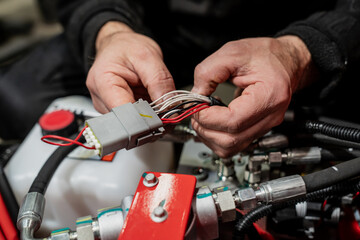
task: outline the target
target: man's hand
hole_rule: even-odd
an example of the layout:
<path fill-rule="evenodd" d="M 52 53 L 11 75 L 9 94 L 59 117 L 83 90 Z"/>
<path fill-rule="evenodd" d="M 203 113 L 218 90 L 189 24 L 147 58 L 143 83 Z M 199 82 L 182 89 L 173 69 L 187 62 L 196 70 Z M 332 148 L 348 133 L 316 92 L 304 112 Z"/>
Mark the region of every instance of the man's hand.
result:
<path fill-rule="evenodd" d="M 161 50 L 157 43 L 148 37 L 134 32 L 125 24 L 117 22 L 109 22 L 102 27 L 98 34 L 96 42 L 96 49 L 97 51 L 95 61 L 90 70 L 87 77 L 86 84 L 90 92 L 94 105 L 95 109 L 102 113 L 106 113 L 112 108 L 128 102 L 134 102 L 136 98 L 141 98 L 149 100 L 154 100 L 164 94 L 175 89 L 172 77 L 164 63 Z"/>
<path fill-rule="evenodd" d="M 195 80 L 193 92 L 205 95 L 209 95 L 214 92 L 218 84 L 230 80 L 239 88 L 243 90 L 241 95 L 233 100 L 228 107 L 213 106 L 196 114 L 192 120 L 193 127 L 202 141 L 221 157 L 228 157 L 246 148 L 252 141 L 268 132 L 271 128 L 281 123 L 294 91 L 306 85 L 311 66 L 311 56 L 304 43 L 298 38 L 294 36 L 285 36 L 276 39 L 272 38 L 255 38 L 229 42 L 197 66 L 195 70 Z"/>

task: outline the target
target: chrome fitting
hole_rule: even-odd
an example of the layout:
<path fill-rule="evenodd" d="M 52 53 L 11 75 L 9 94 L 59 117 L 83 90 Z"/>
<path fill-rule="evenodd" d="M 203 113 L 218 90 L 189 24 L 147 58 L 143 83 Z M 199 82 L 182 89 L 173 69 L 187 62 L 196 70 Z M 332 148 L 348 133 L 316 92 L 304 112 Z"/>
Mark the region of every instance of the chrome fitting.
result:
<path fill-rule="evenodd" d="M 268 204 L 269 203 L 276 203 L 292 199 L 306 195 L 306 190 L 305 183 L 300 175 L 293 175 L 273 180 L 266 182 L 260 184 L 258 188 L 255 192 L 258 201 Z"/>
<path fill-rule="evenodd" d="M 19 211 L 17 222 L 17 227 L 20 232 L 20 239 L 27 240 L 34 239 L 33 234 L 39 229 L 41 224 L 44 211 L 45 203 L 45 199 L 42 193 L 32 192 L 26 195 Z"/>
<path fill-rule="evenodd" d="M 250 209 L 254 208 L 257 205 L 258 201 L 255 192 L 252 188 L 244 188 L 246 189 L 241 189 L 236 191 L 234 195 L 235 205 L 241 209 Z"/>
<path fill-rule="evenodd" d="M 222 219 L 222 222 L 226 222 L 233 221 L 236 219 L 236 208 L 235 204 L 234 199 L 230 190 L 226 190 L 228 191 L 219 192 L 215 194 L 216 196 L 216 200 L 215 198 L 217 208 L 218 208 L 219 217 L 223 218 Z"/>

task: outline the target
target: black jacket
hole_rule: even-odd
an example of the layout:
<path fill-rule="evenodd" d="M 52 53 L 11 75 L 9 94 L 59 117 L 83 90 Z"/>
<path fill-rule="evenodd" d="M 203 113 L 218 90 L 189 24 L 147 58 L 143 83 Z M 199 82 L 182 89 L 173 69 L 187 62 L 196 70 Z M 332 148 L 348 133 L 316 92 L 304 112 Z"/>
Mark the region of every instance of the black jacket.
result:
<path fill-rule="evenodd" d="M 260 0 L 255 1 L 245 0 L 158 0 L 154 1 L 140 0 L 59 0 L 59 17 L 66 30 L 68 40 L 78 58 L 84 65 L 85 69 L 89 68 L 95 56 L 94 46 L 96 34 L 103 24 L 111 20 L 123 21 L 136 31 L 150 36 L 158 42 L 164 52 L 165 62 L 173 75 L 176 83 L 191 83 L 194 67 L 205 58 L 228 41 L 251 37 L 278 36 L 290 34 L 299 36 L 306 44 L 312 55 L 313 60 L 325 80 L 320 86 L 321 90 L 315 88 L 320 98 L 324 98 L 341 85 L 341 79 L 350 74 L 352 79 L 360 77 L 360 0 L 301 0 L 294 1 L 280 0 L 276 1 Z"/>

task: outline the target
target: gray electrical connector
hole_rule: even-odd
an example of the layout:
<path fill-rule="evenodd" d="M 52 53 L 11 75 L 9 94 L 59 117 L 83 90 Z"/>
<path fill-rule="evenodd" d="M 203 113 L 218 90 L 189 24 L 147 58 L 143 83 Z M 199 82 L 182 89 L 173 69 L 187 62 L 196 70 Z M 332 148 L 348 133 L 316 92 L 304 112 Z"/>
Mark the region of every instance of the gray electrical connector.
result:
<path fill-rule="evenodd" d="M 101 156 L 105 155 L 124 148 L 128 150 L 133 148 L 155 140 L 164 134 L 164 130 L 162 121 L 151 107 L 148 102 L 141 99 L 133 104 L 131 102 L 114 108 L 108 113 L 101 116 L 90 119 L 86 121 L 86 125 L 88 126 L 84 132 L 85 139 L 90 146 L 95 146 L 96 150 L 95 151 Z"/>

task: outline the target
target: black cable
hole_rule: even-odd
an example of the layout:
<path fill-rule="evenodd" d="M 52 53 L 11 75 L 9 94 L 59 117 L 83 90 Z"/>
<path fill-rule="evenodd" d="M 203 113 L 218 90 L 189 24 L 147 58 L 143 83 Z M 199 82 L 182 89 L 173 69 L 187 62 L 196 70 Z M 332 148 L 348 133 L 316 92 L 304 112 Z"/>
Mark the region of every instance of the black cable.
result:
<path fill-rule="evenodd" d="M 67 155 L 77 147 L 77 145 L 74 145 L 76 144 L 64 147 L 58 147 L 53 153 L 47 160 L 42 167 L 39 172 L 37 176 L 33 182 L 29 190 L 29 194 L 31 192 L 37 192 L 43 194 L 45 194 L 45 192 L 50 181 L 53 175 L 60 164 Z M 84 141 L 83 137 L 79 142 L 84 142 Z"/>
<path fill-rule="evenodd" d="M 332 185 L 357 176 L 360 176 L 360 158 L 356 158 L 351 160 L 350 160 L 319 171 L 312 173 L 303 176 L 303 180 L 304 180 L 307 192 L 312 192 Z"/>
<path fill-rule="evenodd" d="M 239 220 L 235 227 L 235 234 L 236 238 L 241 239 L 248 228 L 252 226 L 255 222 L 277 210 L 279 210 L 287 207 L 292 206 L 300 202 L 313 200 L 318 199 L 322 199 L 333 195 L 342 196 L 350 193 L 354 193 L 360 190 L 360 182 L 358 178 L 344 182 L 322 189 L 306 194 L 306 197 L 302 197 L 289 201 L 284 202 L 279 204 L 275 204 L 261 205 L 254 209 L 250 211 Z"/>
<path fill-rule="evenodd" d="M 252 223 L 246 230 L 246 233 L 245 231 L 241 232 L 241 236 L 237 236 L 241 238 L 242 240 L 245 236 L 245 234 L 246 234 L 249 240 L 262 240 L 262 239 L 259 233 L 256 229 Z M 240 212 L 236 211 L 236 221 L 240 220 L 244 215 L 243 216 Z M 234 235 L 236 236 L 236 231 Z"/>
<path fill-rule="evenodd" d="M 159 116 L 160 114 L 163 115 L 167 113 L 180 107 L 190 103 L 195 103 L 200 104 L 204 102 L 196 100 L 192 100 L 190 101 L 186 101 L 175 106 L 170 109 L 163 112 L 161 112 L 160 111 Z M 178 109 L 179 110 L 186 110 L 190 108 L 191 107 L 186 107 L 188 108 Z M 195 104 L 193 105 L 191 106 L 193 106 L 197 105 Z"/>
<path fill-rule="evenodd" d="M 314 121 L 310 120 L 305 122 L 304 126 L 306 130 L 312 133 L 319 133 L 332 137 L 344 140 L 360 143 L 360 129 L 349 127 L 342 126 L 334 124 L 322 122 L 323 121 Z"/>
<path fill-rule="evenodd" d="M 0 193 L 2 197 L 9 214 L 14 225 L 16 225 L 17 217 L 19 210 L 19 206 L 13 192 L 7 179 L 2 166 L 0 166 Z"/>
<path fill-rule="evenodd" d="M 320 152 L 321 152 L 321 160 L 324 161 L 345 161 L 356 158 L 356 157 L 360 157 L 360 151 L 358 150 L 353 150 L 355 149 L 350 150 L 346 148 L 322 148 Z"/>
<path fill-rule="evenodd" d="M 180 113 L 185 112 L 185 111 L 198 105 L 199 105 L 199 103 L 195 103 L 197 104 L 194 104 L 185 108 L 179 109 L 178 109 L 172 113 L 170 115 L 166 116 L 166 119 L 170 118 L 170 116 L 175 115 L 173 114 Z M 200 104 L 202 103 L 201 101 Z"/>
<path fill-rule="evenodd" d="M 360 149 L 360 143 L 352 142 L 353 141 L 348 141 L 332 137 L 327 136 L 322 134 L 316 133 L 318 134 L 312 134 L 311 139 L 309 140 L 314 140 L 321 145 L 328 147 L 330 146 L 341 147 L 357 149 Z"/>

